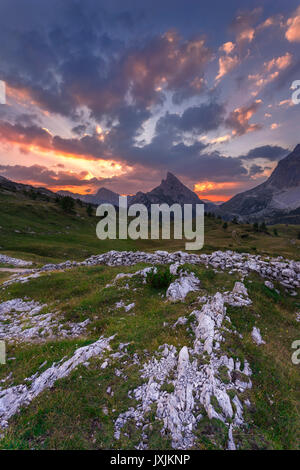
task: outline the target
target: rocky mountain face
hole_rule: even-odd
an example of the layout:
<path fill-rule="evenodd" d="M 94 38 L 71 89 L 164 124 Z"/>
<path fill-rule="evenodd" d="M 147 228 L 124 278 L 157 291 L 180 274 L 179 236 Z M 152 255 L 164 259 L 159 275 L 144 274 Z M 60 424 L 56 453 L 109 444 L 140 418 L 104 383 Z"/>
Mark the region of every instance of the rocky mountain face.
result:
<path fill-rule="evenodd" d="M 235 196 L 227 202 L 221 205 L 219 209 L 224 217 L 229 219 L 233 217 L 237 217 L 241 220 L 257 221 L 264 220 L 269 223 L 287 223 L 296 224 L 300 223 L 300 144 L 295 147 L 293 152 L 279 162 L 276 168 L 266 182 L 250 190 Z"/>
<path fill-rule="evenodd" d="M 176 177 L 172 173 L 168 172 L 166 179 L 162 180 L 161 184 L 149 192 L 147 193 L 139 192 L 131 199 L 130 204 L 138 203 L 146 205 L 146 207 L 150 208 L 151 204 L 160 204 L 165 203 L 170 205 L 177 203 L 181 205 L 186 204 L 199 204 L 203 203 L 195 193 L 188 188 Z M 214 204 L 210 203 L 209 204 L 205 203 L 206 210 L 214 208 Z"/>

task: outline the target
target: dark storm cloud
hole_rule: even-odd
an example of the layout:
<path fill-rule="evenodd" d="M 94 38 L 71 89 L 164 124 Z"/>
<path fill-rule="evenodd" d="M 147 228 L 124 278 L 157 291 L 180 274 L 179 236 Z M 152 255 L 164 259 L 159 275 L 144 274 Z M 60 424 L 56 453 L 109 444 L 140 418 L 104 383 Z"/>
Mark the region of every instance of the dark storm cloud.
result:
<path fill-rule="evenodd" d="M 198 180 L 214 178 L 219 181 L 242 178 L 247 175 L 247 171 L 243 166 L 241 160 L 237 158 L 225 157 L 217 152 L 211 153 L 207 152 L 207 145 L 201 142 L 196 142 L 191 145 L 187 145 L 182 142 L 174 144 L 172 139 L 167 139 L 164 134 L 156 134 L 150 143 L 140 147 L 134 145 L 134 137 L 138 118 L 132 116 L 132 121 L 129 120 L 129 126 L 116 126 L 113 138 L 106 143 L 99 140 L 97 135 L 87 135 L 81 138 L 66 139 L 59 136 L 53 136 L 46 131 L 36 126 L 24 127 L 0 121 L 0 135 L 3 141 L 10 143 L 16 143 L 23 148 L 33 145 L 43 150 L 52 151 L 88 159 L 105 159 L 114 160 L 133 166 L 138 165 L 152 169 L 167 169 L 189 177 L 197 176 Z"/>
<path fill-rule="evenodd" d="M 72 132 L 79 136 L 85 133 L 87 129 L 87 126 L 83 124 L 79 124 L 81 125 L 78 125 L 72 128 Z"/>
<path fill-rule="evenodd" d="M 113 113 L 131 100 L 134 105 L 145 108 L 152 104 L 161 103 L 164 98 L 163 90 L 179 93 L 184 97 L 196 96 L 202 92 L 203 86 L 202 80 L 207 62 L 213 57 L 202 37 L 198 36 L 186 40 L 172 30 L 164 34 L 155 33 L 132 43 L 126 36 L 118 34 L 118 25 L 128 26 L 137 20 L 137 15 L 126 10 L 115 15 L 107 15 L 96 2 L 81 3 L 68 1 L 64 6 L 55 3 L 58 15 L 54 20 L 53 15 L 49 14 L 49 22 L 43 18 L 44 29 L 34 22 L 34 13 L 32 21 L 36 28 L 17 28 L 9 27 L 0 20 L 0 42 L 9 45 L 0 49 L 0 75 L 10 86 L 26 94 L 36 104 L 48 111 L 76 118 L 78 107 L 86 105 L 93 115 L 99 118 L 105 114 Z M 114 26 L 110 36 L 104 28 L 113 22 Z"/>
<path fill-rule="evenodd" d="M 264 172 L 265 168 L 259 165 L 255 164 L 251 165 L 249 172 L 249 175 L 253 176 L 261 174 Z"/>
<path fill-rule="evenodd" d="M 251 149 L 246 155 L 239 157 L 243 160 L 266 159 L 271 161 L 275 161 L 279 160 L 285 156 L 289 153 L 289 150 L 285 148 L 279 146 L 273 145 L 264 145 L 266 146 L 262 146 Z"/>
<path fill-rule="evenodd" d="M 204 132 L 215 130 L 224 122 L 225 108 L 223 105 L 215 103 L 209 103 L 198 106 L 188 107 L 181 116 L 174 114 L 166 113 L 166 115 L 160 118 L 157 123 L 156 128 L 156 133 L 172 132 L 172 130 L 177 130 L 183 132 L 196 132 L 200 134 Z"/>
<path fill-rule="evenodd" d="M 2 141 L 6 141 L 10 143 L 15 143 L 21 145 L 36 145 L 40 147 L 47 148 L 51 148 L 52 139 L 51 134 L 44 129 L 36 125 L 25 126 L 19 123 L 12 124 L 4 121 L 0 121 L 0 136 Z"/>

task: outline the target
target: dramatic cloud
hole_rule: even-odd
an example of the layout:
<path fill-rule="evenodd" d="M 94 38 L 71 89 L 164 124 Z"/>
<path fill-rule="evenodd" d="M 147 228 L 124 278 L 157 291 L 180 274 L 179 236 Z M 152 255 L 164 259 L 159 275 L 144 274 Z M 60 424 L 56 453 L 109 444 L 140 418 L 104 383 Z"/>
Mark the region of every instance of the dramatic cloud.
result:
<path fill-rule="evenodd" d="M 262 12 L 262 8 L 256 8 L 251 11 L 244 11 L 239 13 L 233 21 L 231 25 L 231 30 L 236 33 L 237 42 L 241 44 L 245 43 L 250 42 L 254 39 L 255 31 L 255 26 Z"/>
<path fill-rule="evenodd" d="M 187 97 L 196 96 L 202 91 L 205 66 L 212 57 L 212 53 L 207 47 L 203 38 L 199 36 L 189 40 L 182 39 L 177 32 L 171 31 L 155 37 L 147 42 L 123 49 L 116 56 L 109 56 L 109 46 L 103 49 L 103 37 L 96 31 L 83 31 L 75 36 L 67 30 L 59 30 L 54 34 L 44 35 L 40 32 L 24 34 L 14 38 L 18 48 L 22 48 L 24 56 L 9 55 L 2 51 L 2 64 L 0 68 L 0 74 L 8 83 L 11 88 L 23 93 L 25 97 L 46 110 L 64 115 L 76 116 L 76 111 L 82 106 L 88 107 L 94 116 L 99 117 L 106 113 L 112 113 L 120 107 L 125 105 L 128 99 L 140 107 L 146 107 L 164 100 L 163 91 L 173 91 L 175 102 L 180 102 Z M 90 40 L 92 47 L 87 47 Z M 66 50 L 65 42 L 70 48 Z"/>
<path fill-rule="evenodd" d="M 252 165 L 251 166 L 249 172 L 250 175 L 253 176 L 259 175 L 265 172 L 265 168 L 259 165 L 255 164 L 254 164 Z"/>
<path fill-rule="evenodd" d="M 210 103 L 188 108 L 181 115 L 168 113 L 163 117 L 158 120 L 156 127 L 157 134 L 168 132 L 172 132 L 174 129 L 184 132 L 196 132 L 199 134 L 209 131 L 218 129 L 223 122 L 224 121 L 225 109 L 222 104 L 214 103 Z"/>
<path fill-rule="evenodd" d="M 216 78 L 216 80 L 220 80 L 220 79 L 231 71 L 238 65 L 239 61 L 238 56 L 234 56 L 232 57 L 228 55 L 219 58 L 219 69 L 218 74 Z"/>
<path fill-rule="evenodd" d="M 226 124 L 228 127 L 233 129 L 231 133 L 235 136 L 240 136 L 250 132 L 253 132 L 261 129 L 263 127 L 259 124 L 248 123 L 249 121 L 259 108 L 261 104 L 261 100 L 256 100 L 255 102 L 249 105 L 238 108 L 231 112 L 226 120 Z"/>
<path fill-rule="evenodd" d="M 284 70 L 290 67 L 292 63 L 292 54 L 288 52 L 285 55 L 274 58 L 264 63 L 262 71 L 258 73 L 249 75 L 248 78 L 251 81 L 253 81 L 256 87 L 256 91 L 252 94 L 257 94 L 263 87 L 272 82 L 279 77 L 279 74 Z"/>
<path fill-rule="evenodd" d="M 300 42 L 300 5 L 292 17 L 288 19 L 287 24 L 288 29 L 287 30 L 285 34 L 286 39 L 290 42 Z"/>
<path fill-rule="evenodd" d="M 88 171 L 83 171 L 79 173 L 64 171 L 55 171 L 39 165 L 26 166 L 18 165 L 0 165 L 1 174 L 9 179 L 27 184 L 44 185 L 50 188 L 90 186 L 94 188 L 106 182 L 106 179 L 88 178 Z"/>
<path fill-rule="evenodd" d="M 20 124 L 11 124 L 0 120 L 0 136 L 2 141 L 11 144 L 15 144 L 25 151 L 38 150 L 58 153 L 67 156 L 80 156 L 89 159 L 110 158 L 107 154 L 107 150 L 97 136 L 91 136 L 87 135 L 79 139 L 69 139 L 58 136 L 52 136 L 50 132 L 46 129 L 41 128 L 37 126 L 23 126 Z"/>
<path fill-rule="evenodd" d="M 52 136 L 47 130 L 34 125 L 29 126 L 25 126 L 19 123 L 13 124 L 4 121 L 0 121 L 0 136 L 2 140 L 11 143 L 22 145 L 20 146 L 34 145 L 40 148 L 44 148 L 49 149 L 51 145 L 52 141 Z"/>
<path fill-rule="evenodd" d="M 79 192 L 92 191 L 97 185 L 104 184 L 124 194 L 155 186 L 166 171 L 172 171 L 192 187 L 197 182 L 209 194 L 231 194 L 267 177 L 265 162 L 255 161 L 260 158 L 276 162 L 286 149 L 276 146 L 266 146 L 248 151 L 253 141 L 248 134 L 260 130 L 259 141 L 268 143 L 269 137 L 287 147 L 294 146 L 299 138 L 296 127 L 290 125 L 284 141 L 282 121 L 297 122 L 300 107 L 292 106 L 290 84 L 299 77 L 300 67 L 297 51 L 300 10 L 285 5 L 281 13 L 279 7 L 255 8 L 250 0 L 244 0 L 245 11 L 236 12 L 236 1 L 229 0 L 218 5 L 219 17 L 215 15 L 215 3 L 194 2 L 193 8 L 187 8 L 183 0 L 159 2 L 121 1 L 72 0 L 45 2 L 30 0 L 1 0 L 0 5 L 0 42 L 6 46 L 0 49 L 0 79 L 6 81 L 7 105 L 0 105 L 1 172 L 8 177 L 54 188 L 78 188 Z M 237 148 L 245 156 L 233 158 Z M 222 146 L 222 152 L 213 152 Z"/>
<path fill-rule="evenodd" d="M 272 161 L 276 161 L 279 160 L 284 157 L 289 153 L 289 150 L 285 148 L 279 146 L 265 145 L 266 146 L 262 146 L 251 149 L 245 156 L 241 156 L 240 158 L 244 160 L 248 160 L 263 159 Z"/>

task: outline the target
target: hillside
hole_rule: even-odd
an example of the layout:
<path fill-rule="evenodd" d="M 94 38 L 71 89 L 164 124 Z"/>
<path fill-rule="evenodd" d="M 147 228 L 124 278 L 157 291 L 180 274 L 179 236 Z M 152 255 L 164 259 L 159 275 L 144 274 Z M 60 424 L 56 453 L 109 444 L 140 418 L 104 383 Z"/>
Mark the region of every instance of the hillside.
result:
<path fill-rule="evenodd" d="M 0 193 L 2 212 L 0 235 L 0 340 L 5 339 L 7 348 L 7 364 L 0 367 L 0 449 L 179 449 L 299 449 L 299 366 L 293 364 L 291 344 L 299 338 L 299 287 L 300 264 L 282 258 L 299 259 L 298 227 L 277 226 L 278 234 L 255 232 L 251 225 L 230 224 L 224 229 L 222 221 L 212 216 L 206 218 L 205 248 L 199 253 L 183 254 L 183 241 L 163 240 L 152 241 L 110 240 L 101 243 L 95 236 L 96 217 L 87 215 L 86 208 L 77 202 L 72 213 L 65 213 L 58 203 L 40 196 L 33 200 L 27 193 L 2 189 Z M 24 267 L 13 257 L 33 262 L 32 266 Z M 153 267 L 159 271 L 153 277 L 147 274 Z M 266 255 L 282 257 L 272 261 Z"/>
<path fill-rule="evenodd" d="M 153 251 L 159 249 L 170 249 L 170 242 L 166 240 L 107 240 L 101 241 L 96 238 L 96 225 L 99 219 L 94 216 L 88 217 L 86 209 L 76 202 L 73 213 L 65 213 L 55 201 L 44 199 L 43 196 L 33 199 L 22 191 L 8 191 L 0 188 L 1 217 L 0 240 L 0 253 L 12 254 L 25 259 L 34 259 L 39 263 L 62 261 L 68 258 L 84 259 L 88 256 L 108 251 L 114 247 L 119 250 L 130 250 L 137 249 Z M 205 243 L 204 250 L 210 252 L 216 249 L 234 249 L 273 255 L 282 255 L 299 260 L 299 243 L 297 239 L 299 230 L 298 226 L 283 227 L 277 226 L 279 236 L 274 236 L 272 227 L 269 235 L 254 231 L 252 226 L 246 224 L 240 225 L 229 223 L 227 229 L 223 229 L 223 222 L 213 217 L 205 217 Z M 184 240 L 172 240 L 172 247 L 174 251 L 184 249 Z"/>

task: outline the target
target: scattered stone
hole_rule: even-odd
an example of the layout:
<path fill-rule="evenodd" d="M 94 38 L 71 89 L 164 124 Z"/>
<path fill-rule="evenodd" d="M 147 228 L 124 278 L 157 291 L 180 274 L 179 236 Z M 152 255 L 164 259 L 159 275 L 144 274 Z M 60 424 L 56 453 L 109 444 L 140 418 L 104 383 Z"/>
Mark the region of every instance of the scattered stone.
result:
<path fill-rule="evenodd" d="M 232 273 L 237 272 L 244 278 L 254 271 L 267 280 L 279 282 L 283 286 L 292 291 L 300 287 L 300 261 L 286 260 L 282 257 L 272 258 L 268 257 L 264 258 L 258 255 L 254 255 L 247 253 L 237 253 L 229 250 L 224 252 L 219 250 L 209 254 L 202 254 L 188 253 L 180 251 L 172 253 L 164 251 L 157 251 L 153 253 L 126 251 L 119 252 L 115 250 L 98 255 L 95 255 L 82 262 L 68 261 L 58 264 L 49 264 L 34 272 L 38 275 L 43 272 L 70 269 L 79 266 L 94 266 L 98 265 L 119 266 L 131 266 L 140 263 L 148 263 L 152 265 L 167 264 L 171 264 L 171 270 L 177 273 L 179 266 L 186 263 L 199 265 L 212 266 L 217 272 L 227 270 Z M 135 273 L 121 273 L 116 277 L 115 281 L 124 277 L 130 278 L 137 275 L 143 276 L 146 283 L 147 271 L 157 268 L 149 267 Z M 13 282 L 20 282 L 17 276 Z M 9 261 L 1 261 L 6 263 Z"/>
<path fill-rule="evenodd" d="M 86 327 L 91 320 L 88 319 L 80 323 L 67 323 L 61 325 L 57 316 L 52 313 L 40 313 L 48 305 L 42 305 L 33 301 L 25 301 L 21 299 L 13 299 L 0 304 L 0 339 L 8 341 L 44 341 L 47 339 L 57 337 L 74 337 L 82 335 L 86 331 Z"/>
<path fill-rule="evenodd" d="M 132 303 L 124 307 L 126 312 L 128 312 L 132 310 L 135 306 L 135 303 Z"/>

